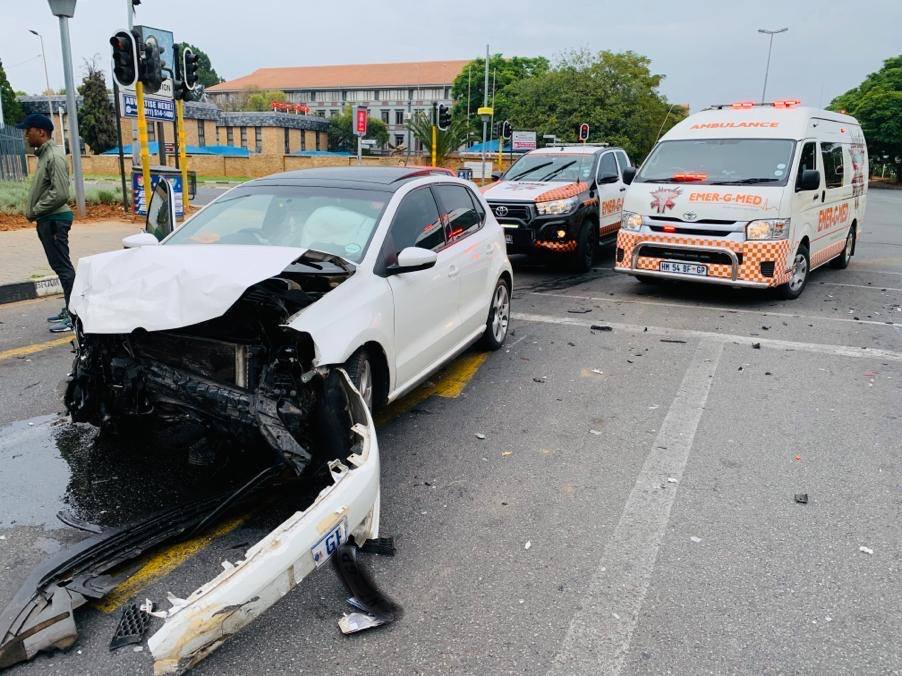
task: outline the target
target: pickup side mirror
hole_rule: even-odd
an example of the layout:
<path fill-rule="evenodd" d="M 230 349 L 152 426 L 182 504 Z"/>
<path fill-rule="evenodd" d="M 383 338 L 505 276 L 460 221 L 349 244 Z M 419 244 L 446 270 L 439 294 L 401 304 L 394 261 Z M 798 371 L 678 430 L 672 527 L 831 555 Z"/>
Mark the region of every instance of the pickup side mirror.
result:
<path fill-rule="evenodd" d="M 400 274 L 428 269 L 436 265 L 438 254 L 434 251 L 418 247 L 407 247 L 398 254 L 397 263 L 388 267 L 386 271 L 388 275 L 393 275 Z"/>
<path fill-rule="evenodd" d="M 155 246 L 159 244 L 159 240 L 153 234 L 146 232 L 138 232 L 123 238 L 122 241 L 123 247 L 127 249 L 133 248 L 137 248 L 145 246 Z"/>
<path fill-rule="evenodd" d="M 605 184 L 616 183 L 619 177 L 617 174 L 609 174 L 607 175 L 599 175 L 596 181 L 598 185 Z"/>
<path fill-rule="evenodd" d="M 820 186 L 820 174 L 818 170 L 804 169 L 799 178 L 796 191 L 806 191 L 817 190 Z"/>
<path fill-rule="evenodd" d="M 625 167 L 622 173 L 622 177 L 624 184 L 629 185 L 631 184 L 637 172 L 635 167 Z"/>

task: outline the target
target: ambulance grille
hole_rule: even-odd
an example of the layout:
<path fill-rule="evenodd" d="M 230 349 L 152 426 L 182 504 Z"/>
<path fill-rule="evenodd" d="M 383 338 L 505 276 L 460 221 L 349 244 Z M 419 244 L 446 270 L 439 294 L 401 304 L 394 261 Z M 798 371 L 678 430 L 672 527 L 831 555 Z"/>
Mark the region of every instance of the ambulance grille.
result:
<path fill-rule="evenodd" d="M 682 261 L 707 264 L 719 264 L 732 265 L 732 261 L 729 255 L 720 252 L 703 250 L 694 250 L 672 249 L 665 246 L 659 246 L 643 245 L 639 256 L 643 257 Z M 740 265 L 742 262 L 742 254 L 739 252 L 735 252 Z"/>

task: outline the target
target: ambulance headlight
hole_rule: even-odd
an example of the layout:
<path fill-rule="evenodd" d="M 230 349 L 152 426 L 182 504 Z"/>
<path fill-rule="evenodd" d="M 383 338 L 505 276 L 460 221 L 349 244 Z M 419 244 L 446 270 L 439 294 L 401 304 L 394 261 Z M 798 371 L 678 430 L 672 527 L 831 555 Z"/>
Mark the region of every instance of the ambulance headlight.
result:
<path fill-rule="evenodd" d="M 775 240 L 788 238 L 790 226 L 790 219 L 764 219 L 752 221 L 746 226 L 746 236 L 747 240 Z"/>
<path fill-rule="evenodd" d="M 537 211 L 539 215 L 561 215 L 570 213 L 579 204 L 579 200 L 576 196 L 571 198 L 542 202 L 536 204 Z"/>
<path fill-rule="evenodd" d="M 622 212 L 621 227 L 622 229 L 630 231 L 637 231 L 641 228 L 643 219 L 641 215 L 636 213 L 624 211 Z"/>

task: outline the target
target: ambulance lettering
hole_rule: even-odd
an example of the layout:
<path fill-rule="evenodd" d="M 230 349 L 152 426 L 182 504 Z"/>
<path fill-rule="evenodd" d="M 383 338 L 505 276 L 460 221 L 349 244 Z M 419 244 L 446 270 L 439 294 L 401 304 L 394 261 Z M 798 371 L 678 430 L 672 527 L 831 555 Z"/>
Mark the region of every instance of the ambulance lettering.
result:
<path fill-rule="evenodd" d="M 623 202 L 623 198 L 615 198 L 602 202 L 601 207 L 601 213 L 603 217 L 621 211 Z"/>
<path fill-rule="evenodd" d="M 751 121 L 749 122 L 719 122 L 697 123 L 689 127 L 690 130 L 705 129 L 736 128 L 775 128 L 779 126 L 779 122 L 775 121 Z"/>
<path fill-rule="evenodd" d="M 849 203 L 843 203 L 833 207 L 829 207 L 818 212 L 818 232 L 831 229 L 836 226 L 844 224 L 848 221 L 849 215 Z"/>
<path fill-rule="evenodd" d="M 765 203 L 762 196 L 754 194 L 736 194 L 728 193 L 724 194 L 713 192 L 694 192 L 689 195 L 689 202 L 711 202 L 729 204 L 734 204 L 755 207 L 761 207 Z"/>

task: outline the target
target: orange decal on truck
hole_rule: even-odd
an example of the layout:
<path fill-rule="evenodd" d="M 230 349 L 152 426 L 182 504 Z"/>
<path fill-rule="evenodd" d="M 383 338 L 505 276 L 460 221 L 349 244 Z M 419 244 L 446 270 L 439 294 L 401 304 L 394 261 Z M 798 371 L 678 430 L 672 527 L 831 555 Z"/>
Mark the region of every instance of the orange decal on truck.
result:
<path fill-rule="evenodd" d="M 580 183 L 570 183 L 555 188 L 540 194 L 535 197 L 535 202 L 541 202 L 568 198 L 577 196 L 583 191 L 583 185 Z"/>
<path fill-rule="evenodd" d="M 623 198 L 616 198 L 604 201 L 601 205 L 601 214 L 604 216 L 619 212 L 622 208 Z"/>
<path fill-rule="evenodd" d="M 689 202 L 711 202 L 729 204 L 733 204 L 766 208 L 767 204 L 763 197 L 755 194 L 729 193 L 724 194 L 713 192 L 694 192 L 689 195 Z"/>
<path fill-rule="evenodd" d="M 838 225 L 846 223 L 849 217 L 849 203 L 843 203 L 834 207 L 829 207 L 818 212 L 818 232 L 830 229 Z"/>

